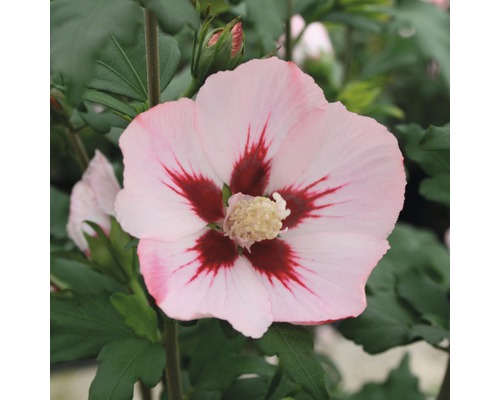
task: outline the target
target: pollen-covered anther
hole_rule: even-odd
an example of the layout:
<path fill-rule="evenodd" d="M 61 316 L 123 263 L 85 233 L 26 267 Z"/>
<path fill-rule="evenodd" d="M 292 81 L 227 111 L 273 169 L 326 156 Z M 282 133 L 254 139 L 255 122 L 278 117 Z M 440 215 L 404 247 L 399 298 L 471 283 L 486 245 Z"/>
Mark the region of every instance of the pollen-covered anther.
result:
<path fill-rule="evenodd" d="M 280 233 L 284 232 L 282 222 L 286 217 L 290 215 L 290 210 L 286 208 L 286 202 L 278 193 L 274 193 L 272 197 L 274 201 L 265 197 L 254 197 L 237 193 L 229 198 L 227 211 L 223 226 L 225 235 L 236 242 L 237 244 L 250 250 L 250 246 L 256 242 L 272 239 L 276 238 Z"/>

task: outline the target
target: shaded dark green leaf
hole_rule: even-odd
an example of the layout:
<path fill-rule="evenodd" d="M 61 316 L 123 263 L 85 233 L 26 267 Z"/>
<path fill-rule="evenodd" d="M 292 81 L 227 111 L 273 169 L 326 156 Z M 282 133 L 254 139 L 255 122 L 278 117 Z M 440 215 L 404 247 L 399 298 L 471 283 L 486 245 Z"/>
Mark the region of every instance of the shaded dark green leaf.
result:
<path fill-rule="evenodd" d="M 426 130 L 415 124 L 408 125 L 398 125 L 397 128 L 401 135 L 406 156 L 417 163 L 428 175 L 433 176 L 445 173 L 450 171 L 450 156 L 449 151 L 445 150 L 439 151 L 427 151 L 422 149 L 420 142 L 424 136 Z"/>
<path fill-rule="evenodd" d="M 328 398 L 325 382 L 325 372 L 313 354 L 313 339 L 311 333 L 304 327 L 281 323 L 277 323 L 272 325 L 263 337 L 257 341 L 258 345 L 265 354 L 269 356 L 274 355 L 278 356 L 288 377 L 295 383 L 301 386 L 303 390 L 309 394 L 312 399 L 324 399 Z"/>
<path fill-rule="evenodd" d="M 99 366 L 95 377 L 90 387 L 89 394 L 89 400 L 115 400 L 132 399 L 134 385 L 139 379 L 147 387 L 153 387 L 160 381 L 166 362 L 165 353 L 161 344 L 157 343 L 152 343 L 146 340 L 140 339 L 124 339 L 111 342 L 104 346 L 98 356 Z"/>
<path fill-rule="evenodd" d="M 420 193 L 429 200 L 437 201 L 449 206 L 449 186 L 450 164 L 450 153 L 449 149 L 443 150 L 423 150 L 420 144 L 424 137 L 425 131 L 419 126 L 415 124 L 409 125 L 399 125 L 397 128 L 400 133 L 403 142 L 405 155 L 411 160 L 415 162 L 429 175 L 429 179 L 422 182 L 420 189 Z"/>
<path fill-rule="evenodd" d="M 180 31 L 185 26 L 189 26 L 194 29 L 198 28 L 200 21 L 197 13 L 192 3 L 188 0 L 144 0 L 145 7 L 151 11 L 157 16 L 159 25 L 160 27 L 165 33 L 173 35 Z"/>
<path fill-rule="evenodd" d="M 413 267 L 425 269 L 446 287 L 449 287 L 449 262 L 450 256 L 448 251 L 438 239 L 434 233 L 423 229 L 418 229 L 406 224 L 399 223 L 388 238 L 391 248 L 378 264 L 370 276 L 367 284 L 370 292 L 389 291 L 394 291 L 396 287 L 396 283 L 397 275 Z"/>
<path fill-rule="evenodd" d="M 74 292 L 84 294 L 106 292 L 111 293 L 124 290 L 123 286 L 119 285 L 116 281 L 109 278 L 92 269 L 92 268 L 86 261 L 68 257 L 58 256 L 52 256 L 50 265 L 51 273 L 51 277 L 61 289 L 68 289 Z"/>
<path fill-rule="evenodd" d="M 450 15 L 433 5 L 425 2 L 409 0 L 403 0 L 395 10 L 395 15 L 398 21 L 408 24 L 415 29 L 414 39 L 421 53 L 430 59 L 436 60 L 439 65 L 439 71 L 445 83 L 449 86 L 450 82 Z"/>
<path fill-rule="evenodd" d="M 232 400 L 236 399 L 241 400 L 247 400 L 264 399 L 268 388 L 270 379 L 263 377 L 253 377 L 251 378 L 245 378 L 236 380 L 223 394 L 221 400 Z"/>
<path fill-rule="evenodd" d="M 427 178 L 422 181 L 419 188 L 419 193 L 424 197 L 429 200 L 437 202 L 450 207 L 450 178 L 449 174 L 444 174 L 442 175 L 438 175 L 431 178 Z"/>
<path fill-rule="evenodd" d="M 393 292 L 380 292 L 372 296 L 367 296 L 367 307 L 363 313 L 357 318 L 344 320 L 340 323 L 339 328 L 340 332 L 347 338 L 362 346 L 365 351 L 371 354 L 376 354 L 396 346 L 408 344 L 416 340 L 411 334 L 411 327 L 419 321 L 417 313 L 405 303 Z"/>
<path fill-rule="evenodd" d="M 125 43 L 130 43 L 136 38 L 138 29 L 142 20 L 142 11 L 136 2 L 132 0 L 55 0 L 50 2 L 51 30 L 51 71 L 55 73 L 61 73 L 67 87 L 67 97 L 73 103 L 77 103 L 86 84 L 92 76 L 95 56 L 111 33 Z"/>
<path fill-rule="evenodd" d="M 102 112 L 96 112 L 93 106 L 85 103 L 87 111 L 85 112 L 80 111 L 80 115 L 85 124 L 86 124 L 92 129 L 96 132 L 100 134 L 105 134 L 109 132 L 113 127 L 124 128 L 130 123 L 122 116 L 115 113 L 105 110 Z"/>
<path fill-rule="evenodd" d="M 447 289 L 445 286 L 435 281 L 423 270 L 419 268 L 412 268 L 398 275 L 397 290 L 399 296 L 404 299 L 425 319 L 430 322 L 439 322 L 439 327 L 447 329 L 449 328 L 450 307 Z"/>
<path fill-rule="evenodd" d="M 280 36 L 280 35 L 284 33 L 284 22 L 287 15 L 287 2 L 284 0 L 276 0 L 271 2 L 267 0 L 247 0 L 246 4 L 248 13 L 248 20 L 251 21 L 255 29 L 258 34 L 263 47 L 264 52 L 269 52 L 277 48 L 276 42 Z"/>
<path fill-rule="evenodd" d="M 348 397 L 348 400 L 425 400 L 425 396 L 419 391 L 418 379 L 411 372 L 409 368 L 409 355 L 405 354 L 399 366 L 390 372 L 388 379 L 383 384 L 373 383 L 369 383 L 364 385 L 360 392 Z"/>
<path fill-rule="evenodd" d="M 423 150 L 450 150 L 450 128 L 449 124 L 441 127 L 431 126 L 425 131 L 425 133 L 420 141 L 420 145 Z"/>
<path fill-rule="evenodd" d="M 59 294 L 53 294 L 51 298 L 51 363 L 70 361 L 95 357 L 105 344 L 118 339 L 135 337 L 134 332 L 125 325 L 121 316 L 110 303 L 108 295 L 94 293 L 90 295 L 74 295 L 69 298 Z"/>
<path fill-rule="evenodd" d="M 438 346 L 445 339 L 449 337 L 449 330 L 436 326 L 425 324 L 417 324 L 412 327 L 411 334 L 414 337 L 418 339 L 422 339 L 434 346 Z"/>
<path fill-rule="evenodd" d="M 66 225 L 68 221 L 69 209 L 69 195 L 66 193 L 50 185 L 50 233 L 54 238 L 59 239 L 67 239 Z"/>
<path fill-rule="evenodd" d="M 191 383 L 196 387 L 207 389 L 221 389 L 231 384 L 232 380 L 238 375 L 232 375 L 231 370 L 226 370 L 226 374 L 217 375 L 217 369 L 213 365 L 215 362 L 221 368 L 225 368 L 224 363 L 236 363 L 233 357 L 239 353 L 246 339 L 240 335 L 232 339 L 227 338 L 221 329 L 217 320 L 213 319 L 198 322 L 195 332 L 203 332 L 203 336 L 197 343 L 190 362 L 189 369 L 189 375 Z M 210 343 L 209 347 L 206 343 Z"/>

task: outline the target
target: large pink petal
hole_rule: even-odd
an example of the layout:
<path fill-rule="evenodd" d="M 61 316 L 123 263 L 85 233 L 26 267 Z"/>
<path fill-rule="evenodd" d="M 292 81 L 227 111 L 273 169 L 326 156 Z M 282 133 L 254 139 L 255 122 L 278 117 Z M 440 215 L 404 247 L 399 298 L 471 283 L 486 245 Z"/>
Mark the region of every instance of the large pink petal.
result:
<path fill-rule="evenodd" d="M 269 178 L 269 161 L 281 144 L 292 127 L 309 111 L 326 103 L 323 93 L 310 76 L 303 74 L 295 64 L 285 62 L 276 58 L 263 60 L 252 60 L 241 65 L 233 71 L 220 72 L 209 77 L 197 95 L 196 102 L 197 109 L 196 128 L 199 133 L 207 156 L 218 174 L 231 188 L 233 193 L 241 192 L 250 195 L 262 195 Z"/>
<path fill-rule="evenodd" d="M 367 307 L 364 289 L 369 274 L 388 248 L 387 241 L 364 235 L 337 233 L 317 233 L 305 235 L 288 235 L 284 233 L 283 240 L 275 239 L 267 249 L 268 269 L 266 269 L 265 262 L 259 263 L 258 259 L 265 260 L 266 255 L 262 254 L 256 259 L 249 255 L 249 259 L 254 267 L 260 274 L 260 279 L 265 286 L 271 299 L 273 320 L 301 324 L 316 324 L 359 315 Z"/>
<path fill-rule="evenodd" d="M 209 222 L 214 222 L 224 218 L 221 193 L 222 182 L 211 169 L 203 154 L 194 126 L 194 103 L 186 98 L 175 102 L 161 104 L 138 116 L 123 133 L 120 139 L 120 144 L 124 157 L 124 189 L 119 193 L 116 203 L 117 217 L 123 228 L 135 237 L 169 241 L 198 231 Z"/>
<path fill-rule="evenodd" d="M 197 234 L 186 236 L 174 242 L 163 242 L 141 239 L 138 250 L 142 273 L 149 291 L 161 309 L 169 316 L 178 320 L 190 320 L 208 317 L 213 317 L 226 320 L 237 330 L 248 336 L 255 338 L 261 337 L 272 322 L 269 300 L 265 289 L 247 260 L 238 254 L 235 244 L 221 233 L 213 230 L 204 230 Z"/>
<path fill-rule="evenodd" d="M 306 115 L 293 129 L 273 159 L 270 172 L 269 194 L 277 190 L 286 201 L 292 213 L 284 222 L 284 227 L 305 232 L 348 232 L 366 234 L 385 239 L 392 230 L 402 207 L 404 199 L 405 178 L 403 159 L 395 137 L 373 119 L 348 112 L 342 104 L 334 103 Z"/>

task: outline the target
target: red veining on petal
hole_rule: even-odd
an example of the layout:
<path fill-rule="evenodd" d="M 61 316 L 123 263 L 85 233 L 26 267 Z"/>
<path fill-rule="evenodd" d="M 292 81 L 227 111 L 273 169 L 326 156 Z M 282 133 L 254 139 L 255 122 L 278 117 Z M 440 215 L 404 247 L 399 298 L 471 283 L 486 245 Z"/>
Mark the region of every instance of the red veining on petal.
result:
<path fill-rule="evenodd" d="M 277 191 L 283 198 L 286 202 L 286 206 L 291 212 L 289 216 L 283 221 L 283 228 L 293 228 L 306 218 L 317 218 L 321 216 L 313 212 L 333 205 L 333 203 L 318 205 L 317 206 L 316 201 L 326 195 L 332 194 L 333 193 L 345 186 L 345 185 L 329 188 L 319 191 L 314 189 L 314 187 L 329 178 L 326 176 L 319 179 L 301 189 L 290 186 Z"/>
<path fill-rule="evenodd" d="M 247 138 L 244 152 L 240 158 L 234 164 L 230 182 L 230 186 L 232 193 L 236 193 L 240 192 L 253 196 L 262 196 L 269 180 L 270 166 L 270 161 L 265 159 L 267 154 L 268 146 L 265 142 L 265 135 L 267 127 L 267 121 L 259 137 L 258 142 L 250 144 L 250 126 L 248 127 Z"/>
<path fill-rule="evenodd" d="M 163 165 L 164 168 L 176 186 L 163 182 L 168 187 L 178 194 L 187 199 L 198 216 L 207 222 L 215 222 L 224 217 L 224 210 L 222 200 L 222 195 L 221 191 L 212 180 L 198 174 L 189 175 L 179 164 L 180 172 L 172 171 Z"/>
<path fill-rule="evenodd" d="M 262 274 L 266 275 L 270 282 L 273 283 L 272 278 L 276 278 L 289 290 L 289 282 L 295 282 L 307 289 L 302 281 L 297 269 L 301 265 L 297 263 L 297 258 L 289 245 L 281 239 L 273 239 L 271 240 L 266 240 L 253 244 L 251 248 L 251 252 L 245 249 L 244 253 L 255 269 Z"/>
<path fill-rule="evenodd" d="M 221 232 L 210 230 L 197 239 L 195 246 L 189 249 L 189 251 L 194 251 L 198 254 L 197 259 L 200 264 L 195 275 L 191 278 L 190 282 L 194 280 L 200 276 L 200 274 L 207 274 L 212 273 L 214 277 L 221 268 L 231 268 L 234 264 L 238 256 L 238 252 L 235 243 Z"/>

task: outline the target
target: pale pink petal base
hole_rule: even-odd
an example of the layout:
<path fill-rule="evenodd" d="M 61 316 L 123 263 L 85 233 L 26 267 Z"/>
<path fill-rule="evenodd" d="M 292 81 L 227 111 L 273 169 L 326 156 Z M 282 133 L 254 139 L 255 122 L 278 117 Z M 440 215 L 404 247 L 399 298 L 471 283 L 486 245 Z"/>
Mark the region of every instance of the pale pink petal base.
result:
<path fill-rule="evenodd" d="M 354 234 L 327 233 L 293 236 L 284 233 L 282 238 L 291 248 L 294 254 L 294 260 L 298 265 L 295 270 L 297 274 L 298 281 L 281 282 L 264 274 L 260 275 L 260 279 L 268 291 L 271 302 L 274 321 L 298 324 L 316 324 L 339 319 L 357 316 L 366 308 L 365 285 L 369 275 L 377 263 L 389 248 L 387 241 L 364 235 Z"/>
<path fill-rule="evenodd" d="M 255 156 L 267 160 L 271 158 L 294 124 L 307 112 L 326 103 L 322 90 L 316 85 L 311 77 L 305 74 L 293 63 L 283 61 L 275 57 L 265 60 L 252 60 L 241 65 L 234 71 L 219 72 L 211 76 L 200 90 L 196 99 L 197 113 L 196 128 L 200 135 L 208 159 L 224 182 L 229 183 L 234 165 L 247 150 L 257 145 L 259 152 Z"/>
<path fill-rule="evenodd" d="M 255 338 L 261 337 L 272 322 L 272 317 L 267 292 L 259 281 L 253 269 L 245 258 L 239 256 L 232 267 L 218 269 L 217 274 L 209 271 L 198 272 L 201 265 L 196 252 L 190 250 L 195 246 L 197 240 L 206 230 L 197 234 L 184 237 L 174 242 L 160 242 L 149 240 L 140 240 L 138 251 L 141 262 L 141 268 L 148 290 L 155 299 L 158 305 L 169 317 L 183 321 L 212 317 L 226 320 L 237 330 L 247 336 Z"/>
<path fill-rule="evenodd" d="M 386 128 L 371 118 L 359 116 L 346 110 L 342 104 L 337 102 L 309 113 L 295 126 L 273 159 L 268 192 L 278 191 L 286 200 L 285 189 L 310 201 L 311 210 L 304 214 L 294 229 L 303 233 L 312 232 L 348 232 L 366 234 L 385 239 L 393 228 L 403 204 L 406 180 L 403 165 L 403 158 L 395 138 Z M 297 218 L 300 210 L 293 211 L 289 221 Z"/>
<path fill-rule="evenodd" d="M 182 99 L 177 102 L 163 103 L 139 115 L 129 126 L 120 138 L 120 144 L 124 157 L 124 189 L 119 193 L 116 203 L 118 219 L 124 229 L 138 238 L 170 241 L 198 231 L 209 223 L 204 215 L 219 211 L 217 218 L 223 218 L 220 191 L 223 183 L 213 172 L 202 152 L 198 136 L 194 129 L 195 106 L 191 100 Z M 203 208 L 212 200 L 217 204 L 207 211 Z M 208 196 L 203 190 L 211 191 Z"/>

